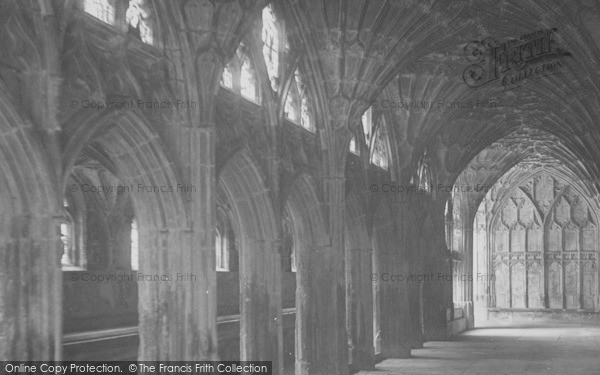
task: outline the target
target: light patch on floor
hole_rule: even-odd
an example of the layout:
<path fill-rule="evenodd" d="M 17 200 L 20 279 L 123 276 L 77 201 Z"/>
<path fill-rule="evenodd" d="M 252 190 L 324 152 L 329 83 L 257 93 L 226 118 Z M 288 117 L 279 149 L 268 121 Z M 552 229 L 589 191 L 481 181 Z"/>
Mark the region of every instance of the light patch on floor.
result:
<path fill-rule="evenodd" d="M 388 359 L 377 365 L 377 371 L 361 371 L 359 375 L 425 374 L 430 375 L 437 374 L 444 375 L 459 374 L 463 375 L 478 374 L 573 374 L 600 375 L 600 326 L 565 325 L 552 327 L 508 327 L 476 329 L 458 336 L 452 341 L 437 341 L 425 343 L 424 348 L 412 350 L 412 359 Z"/>

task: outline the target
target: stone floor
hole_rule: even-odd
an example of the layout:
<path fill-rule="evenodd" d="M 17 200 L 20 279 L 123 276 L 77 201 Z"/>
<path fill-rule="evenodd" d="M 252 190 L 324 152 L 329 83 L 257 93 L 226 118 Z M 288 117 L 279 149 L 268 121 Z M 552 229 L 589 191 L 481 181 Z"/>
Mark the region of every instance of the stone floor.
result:
<path fill-rule="evenodd" d="M 563 325 L 557 326 L 504 327 L 477 329 L 461 334 L 451 341 L 437 341 L 425 343 L 424 348 L 411 351 L 413 358 L 407 359 L 388 359 L 377 365 L 377 371 L 361 371 L 359 375 L 414 374 L 441 374 L 445 375 L 456 374 L 558 374 L 562 375 L 587 374 L 600 375 L 600 326 Z"/>

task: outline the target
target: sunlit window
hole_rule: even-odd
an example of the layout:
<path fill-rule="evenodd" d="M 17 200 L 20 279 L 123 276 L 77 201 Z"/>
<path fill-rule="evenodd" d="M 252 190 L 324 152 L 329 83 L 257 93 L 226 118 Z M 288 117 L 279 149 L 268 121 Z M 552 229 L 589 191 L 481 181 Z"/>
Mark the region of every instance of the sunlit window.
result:
<path fill-rule="evenodd" d="M 305 95 L 303 96 L 301 100 L 301 125 L 305 128 L 309 130 L 314 132 L 315 128 L 313 123 L 312 121 L 312 117 L 309 102 Z"/>
<path fill-rule="evenodd" d="M 285 211 L 283 218 L 283 223 L 282 227 L 283 231 L 282 236 L 282 242 L 283 250 L 282 248 L 283 258 L 283 267 L 284 271 L 292 272 L 296 272 L 296 253 L 294 243 L 293 233 L 292 228 L 291 218 L 288 212 L 289 211 Z"/>
<path fill-rule="evenodd" d="M 241 66 L 240 79 L 240 91 L 243 96 L 256 102 L 257 97 L 257 93 L 256 80 L 253 69 L 247 56 L 243 61 Z"/>
<path fill-rule="evenodd" d="M 233 71 L 230 65 L 228 65 L 224 68 L 223 75 L 222 73 L 220 84 L 225 87 L 231 89 L 233 89 Z"/>
<path fill-rule="evenodd" d="M 370 106 L 364 113 L 362 117 L 362 126 L 367 147 L 370 147 L 371 143 L 372 129 L 372 111 Z"/>
<path fill-rule="evenodd" d="M 262 16 L 262 30 L 263 54 L 267 68 L 267 71 L 273 90 L 278 91 L 279 66 L 279 34 L 277 26 L 277 22 L 271 6 L 270 4 L 263 9 Z"/>
<path fill-rule="evenodd" d="M 419 187 L 425 191 L 430 192 L 431 188 L 432 181 L 428 165 L 426 161 L 427 159 L 427 154 L 425 151 L 424 153 L 419 161 L 417 168 L 417 182 Z"/>
<path fill-rule="evenodd" d="M 371 155 L 371 163 L 377 166 L 387 170 L 389 162 L 389 146 L 387 136 L 387 132 L 384 120 L 382 119 L 378 125 L 376 129 L 373 141 L 373 147 Z"/>
<path fill-rule="evenodd" d="M 84 11 L 91 15 L 108 24 L 114 24 L 115 20 L 115 9 L 112 1 L 108 0 L 84 0 Z"/>
<path fill-rule="evenodd" d="M 315 131 L 310 108 L 309 101 L 307 97 L 306 89 L 300 73 L 297 69 L 294 74 L 294 79 L 291 83 L 286 98 L 284 110 L 286 118 L 312 132 Z"/>
<path fill-rule="evenodd" d="M 60 237 L 63 247 L 63 254 L 61 260 L 61 264 L 64 266 L 74 266 L 75 264 L 74 254 L 72 250 L 73 246 L 72 239 L 72 224 L 65 221 L 60 224 Z"/>
<path fill-rule="evenodd" d="M 228 238 L 224 235 L 217 229 L 216 234 L 215 246 L 216 254 L 216 271 L 229 271 L 229 253 Z"/>
<path fill-rule="evenodd" d="M 298 122 L 300 116 L 299 111 L 299 106 L 297 94 L 295 91 L 295 87 L 292 87 L 288 93 L 285 103 L 284 109 L 286 118 L 294 122 Z"/>
<path fill-rule="evenodd" d="M 221 272 L 235 272 L 238 268 L 237 264 L 238 260 L 237 252 L 235 244 L 235 235 L 228 215 L 221 205 L 218 205 L 217 212 L 217 225 L 215 233 L 215 270 Z"/>
<path fill-rule="evenodd" d="M 137 223 L 134 219 L 131 224 L 131 270 L 139 270 L 139 245 L 138 230 Z"/>
<path fill-rule="evenodd" d="M 353 135 L 350 141 L 349 148 L 350 152 L 359 156 L 360 152 L 357 141 L 356 140 L 356 136 Z"/>
<path fill-rule="evenodd" d="M 69 212 L 69 203 L 67 199 L 63 199 L 63 210 L 62 221 L 59 226 L 59 233 L 60 239 L 62 243 L 62 249 L 61 266 L 76 266 L 77 262 L 75 250 L 74 235 L 73 224 L 73 220 Z"/>
<path fill-rule="evenodd" d="M 129 32 L 132 33 L 145 43 L 152 44 L 153 40 L 152 29 L 150 23 L 149 14 L 143 0 L 129 0 L 129 6 L 126 12 L 126 20 L 129 26 Z"/>

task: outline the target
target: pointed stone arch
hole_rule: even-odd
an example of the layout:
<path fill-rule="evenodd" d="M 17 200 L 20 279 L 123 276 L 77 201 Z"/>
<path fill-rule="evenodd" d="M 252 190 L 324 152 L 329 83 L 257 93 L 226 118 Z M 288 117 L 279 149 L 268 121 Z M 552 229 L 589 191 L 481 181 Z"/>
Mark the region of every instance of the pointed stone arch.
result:
<path fill-rule="evenodd" d="M 283 357 L 282 344 L 281 273 L 281 255 L 278 250 L 278 227 L 272 201 L 257 164 L 248 148 L 243 148 L 226 161 L 218 176 L 218 189 L 222 190 L 232 209 L 234 226 L 237 234 L 239 256 L 240 290 L 240 360 L 264 360 L 273 361 L 273 368 L 281 370 Z"/>

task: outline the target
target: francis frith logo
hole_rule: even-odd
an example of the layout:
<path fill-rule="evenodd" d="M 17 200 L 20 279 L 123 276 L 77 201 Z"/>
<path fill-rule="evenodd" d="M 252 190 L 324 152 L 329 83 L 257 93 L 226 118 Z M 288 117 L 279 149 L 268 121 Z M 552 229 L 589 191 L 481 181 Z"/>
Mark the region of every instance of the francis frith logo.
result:
<path fill-rule="evenodd" d="M 522 86 L 529 80 L 561 73 L 563 69 L 562 57 L 571 55 L 569 52 L 558 46 L 553 38 L 558 28 L 549 28 L 522 35 L 517 39 L 500 42 L 490 37 L 479 41 L 474 41 L 467 44 L 464 49 L 465 57 L 471 64 L 463 71 L 463 80 L 469 87 L 479 87 L 499 80 L 504 90 L 512 89 Z"/>

